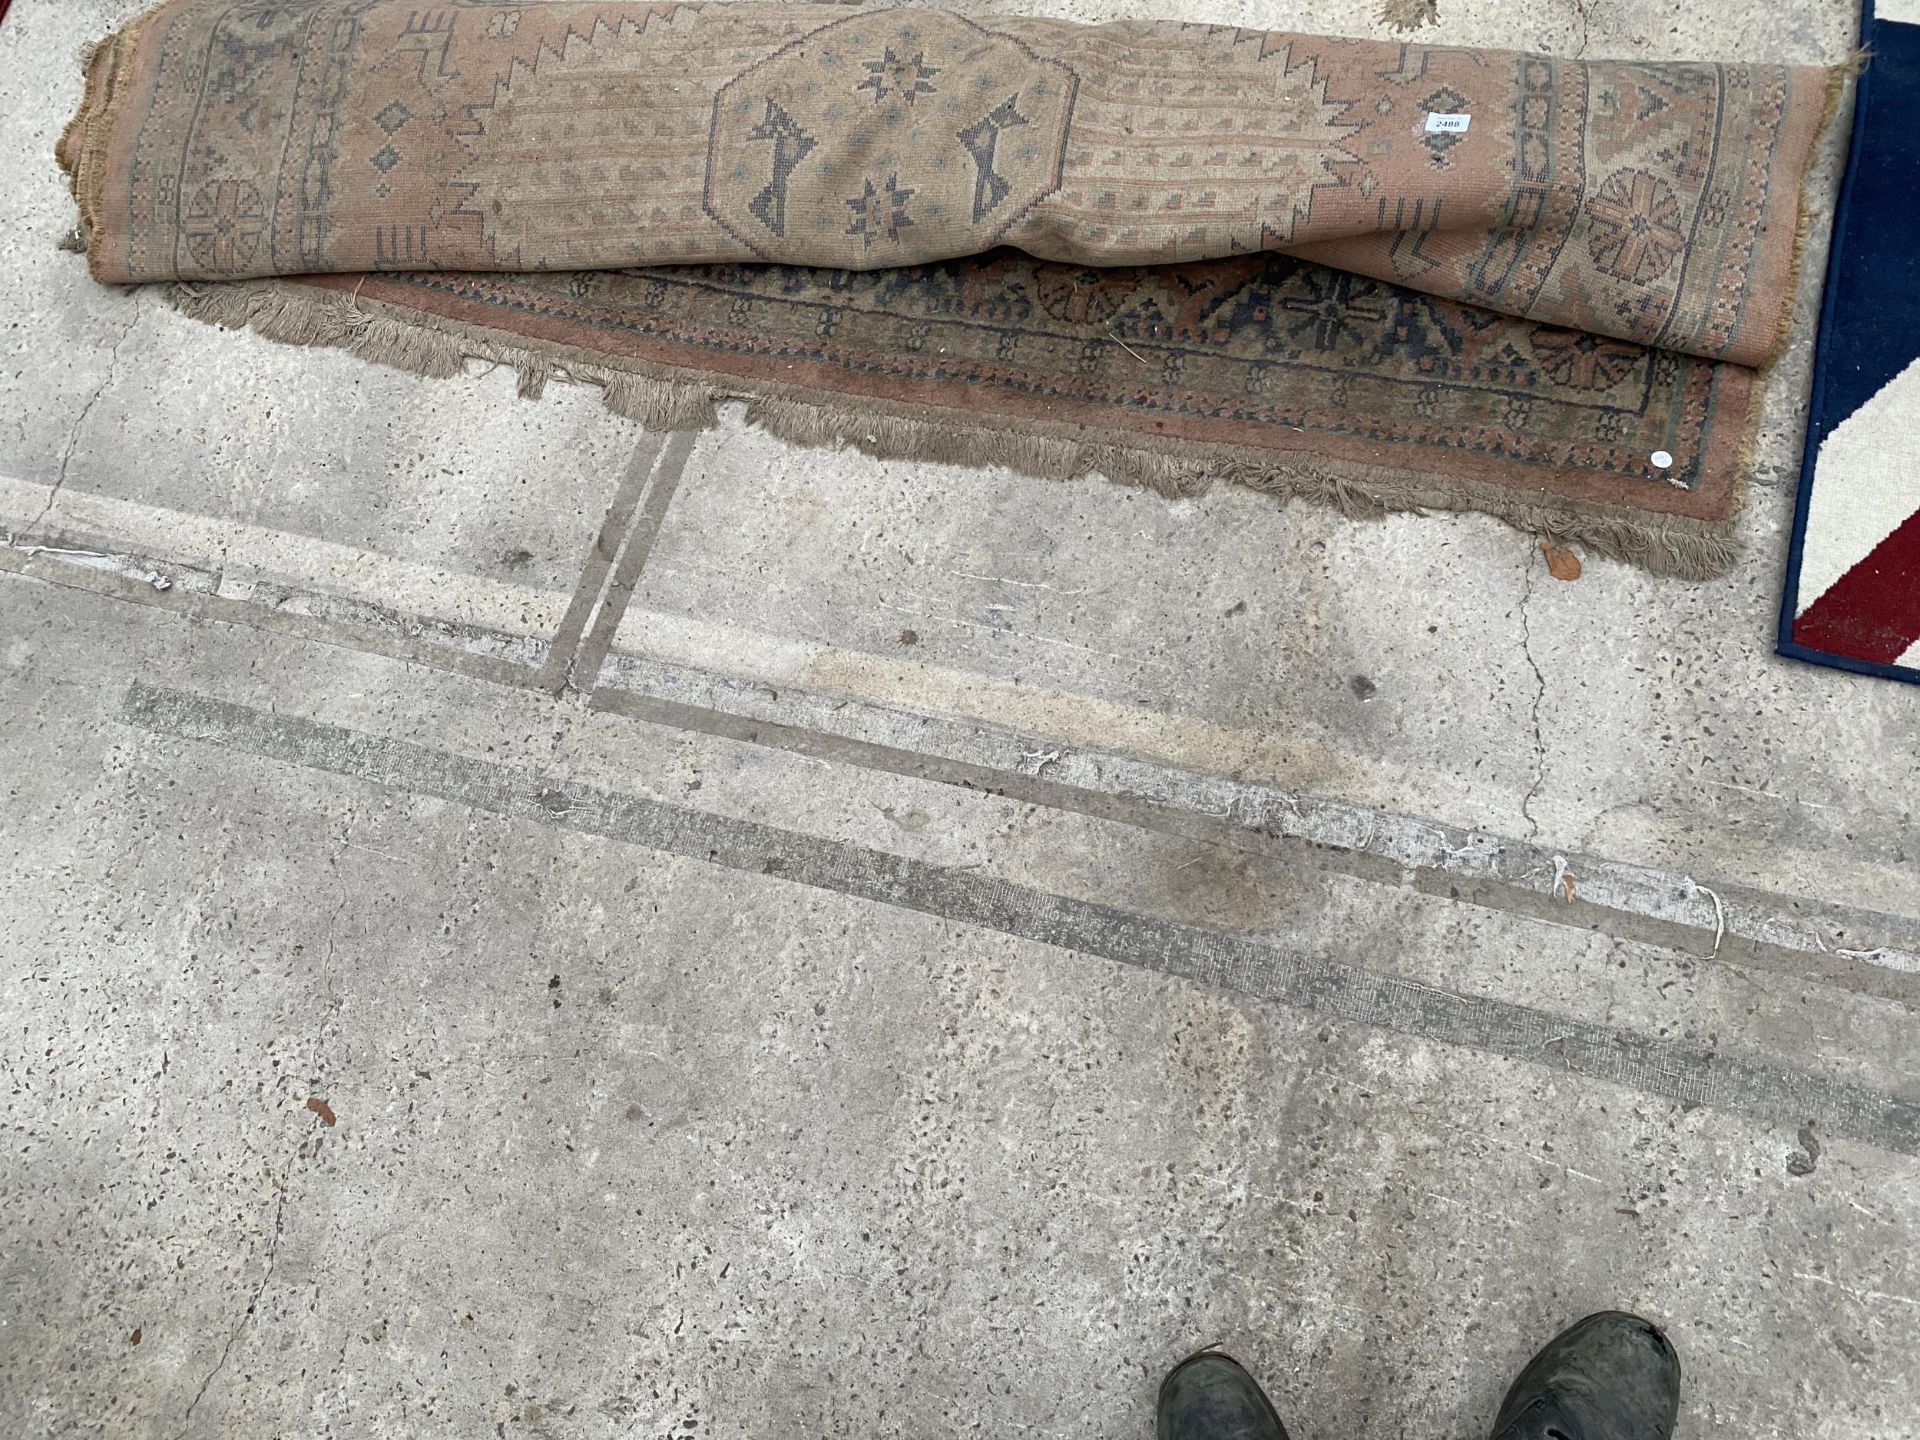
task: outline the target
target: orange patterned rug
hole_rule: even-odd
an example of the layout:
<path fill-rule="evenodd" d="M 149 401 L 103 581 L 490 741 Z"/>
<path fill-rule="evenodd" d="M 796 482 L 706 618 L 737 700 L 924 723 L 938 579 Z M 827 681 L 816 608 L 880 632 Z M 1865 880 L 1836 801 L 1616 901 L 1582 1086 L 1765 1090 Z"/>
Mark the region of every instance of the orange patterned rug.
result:
<path fill-rule="evenodd" d="M 1671 573 L 1700 576 L 1726 567 L 1755 383 L 1789 316 L 1801 179 L 1837 76 L 1789 67 L 1593 63 L 1169 23 L 1096 25 L 906 9 L 460 0 L 171 0 L 97 50 L 82 111 L 61 141 L 98 279 L 170 283 L 191 313 L 438 374 L 475 355 L 516 363 L 530 391 L 554 373 L 602 383 L 615 407 L 655 424 L 704 423 L 727 397 L 791 438 L 1062 475 L 1093 471 L 1187 493 L 1221 477 L 1346 505 L 1471 507 Z"/>

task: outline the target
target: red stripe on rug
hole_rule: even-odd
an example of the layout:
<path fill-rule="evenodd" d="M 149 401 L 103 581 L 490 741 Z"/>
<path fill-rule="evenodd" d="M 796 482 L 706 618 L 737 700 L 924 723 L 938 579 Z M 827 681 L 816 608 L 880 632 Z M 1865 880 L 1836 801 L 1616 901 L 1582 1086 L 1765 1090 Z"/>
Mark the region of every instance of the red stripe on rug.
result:
<path fill-rule="evenodd" d="M 1857 659 L 1891 664 L 1920 639 L 1920 511 L 1916 511 L 1795 619 L 1793 641 L 1808 648 Z"/>

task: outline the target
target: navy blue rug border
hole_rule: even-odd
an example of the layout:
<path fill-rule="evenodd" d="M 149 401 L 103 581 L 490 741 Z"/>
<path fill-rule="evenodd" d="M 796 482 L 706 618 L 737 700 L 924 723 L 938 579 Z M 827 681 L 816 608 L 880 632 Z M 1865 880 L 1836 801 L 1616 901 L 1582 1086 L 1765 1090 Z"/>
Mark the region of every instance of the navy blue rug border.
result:
<path fill-rule="evenodd" d="M 1776 651 L 1781 656 L 1851 672 L 1920 684 L 1920 669 L 1858 659 L 1800 645 L 1791 636 L 1797 609 L 1809 501 L 1819 447 L 1829 427 L 1823 412 L 1827 398 L 1828 374 L 1822 363 L 1839 301 L 1838 275 L 1845 260 L 1844 241 L 1853 209 L 1856 181 L 1863 153 L 1870 92 L 1873 86 L 1873 67 L 1869 59 L 1856 81 L 1848 154 L 1835 211 L 1813 359 L 1813 381 L 1807 407 L 1807 426 L 1779 618 Z M 1860 42 L 1870 50 L 1877 23 L 1873 0 L 1863 0 Z"/>

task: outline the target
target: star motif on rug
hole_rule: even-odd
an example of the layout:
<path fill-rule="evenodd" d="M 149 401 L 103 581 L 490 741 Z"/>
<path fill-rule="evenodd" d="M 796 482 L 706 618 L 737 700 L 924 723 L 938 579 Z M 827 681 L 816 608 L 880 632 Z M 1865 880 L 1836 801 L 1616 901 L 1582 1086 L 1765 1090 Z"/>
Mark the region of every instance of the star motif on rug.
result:
<path fill-rule="evenodd" d="M 883 188 L 877 188 L 871 179 L 865 180 L 863 193 L 846 201 L 847 206 L 854 211 L 855 218 L 845 233 L 861 238 L 865 249 L 870 251 L 877 238 L 898 244 L 902 230 L 915 224 L 907 213 L 907 202 L 915 192 L 910 188 L 898 187 L 897 176 L 889 176 Z"/>
<path fill-rule="evenodd" d="M 862 62 L 869 76 L 856 86 L 855 90 L 873 90 L 876 104 L 895 94 L 910 106 L 920 94 L 935 93 L 936 88 L 926 82 L 939 73 L 939 68 L 924 66 L 924 50 L 906 59 L 897 56 L 892 47 L 887 46 L 881 59 Z"/>

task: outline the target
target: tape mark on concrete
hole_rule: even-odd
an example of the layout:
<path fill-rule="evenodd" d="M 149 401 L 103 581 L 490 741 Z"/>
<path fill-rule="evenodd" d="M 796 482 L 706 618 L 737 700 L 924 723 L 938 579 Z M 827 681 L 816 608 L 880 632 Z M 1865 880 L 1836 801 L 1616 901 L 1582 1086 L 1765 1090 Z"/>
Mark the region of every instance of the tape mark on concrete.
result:
<path fill-rule="evenodd" d="M 646 501 L 632 527 L 592 624 L 568 668 L 573 687 L 585 693 L 593 689 L 625 615 L 630 598 L 664 524 L 666 513 L 679 485 L 698 434 L 692 430 L 674 431 L 658 459 Z"/>
<path fill-rule="evenodd" d="M 0 575 L 8 574 L 202 620 L 212 620 L 385 657 L 503 685 L 525 686 L 549 651 L 544 639 L 433 619 L 351 598 L 194 568 L 174 560 L 119 551 L 83 564 L 0 546 Z M 152 584 L 156 573 L 171 582 L 163 591 Z"/>
<path fill-rule="evenodd" d="M 1287 843 L 1314 847 L 1324 862 L 1364 879 L 1399 884 L 1552 923 L 1587 928 L 1735 963 L 1911 1004 L 1920 1002 L 1920 920 L 1752 888 L 1714 876 L 1711 881 L 1502 836 L 1261 783 L 1180 769 L 1148 758 L 1066 744 L 1052 737 L 944 714 L 917 713 L 860 698 L 814 691 L 787 678 L 739 678 L 680 661 L 617 653 L 607 661 L 593 705 L 641 719 L 1018 798 L 1154 830 L 1171 831 L 1261 853 Z M 673 616 L 706 653 L 737 649 L 742 635 L 712 636 Z M 1059 751 L 1038 776 L 1027 756 L 1050 747 Z M 772 674 L 763 666 L 746 670 L 746 677 Z"/>
<path fill-rule="evenodd" d="M 1760 890 L 1577 854 L 1562 857 L 1579 882 L 1573 898 L 1555 881 L 1554 854 L 1528 842 L 1244 781 L 1182 771 L 1150 759 L 1069 746 L 1039 779 L 1025 772 L 1021 755 L 1055 742 L 963 718 L 922 714 L 786 683 L 747 680 L 609 650 L 673 489 L 655 482 L 642 517 L 629 527 L 613 582 L 578 585 L 553 646 L 541 637 L 435 619 L 332 593 L 203 569 L 68 527 L 0 549 L 0 571 L 166 611 L 361 651 L 518 688 L 593 690 L 596 706 L 652 721 L 1033 800 L 1037 803 L 1267 854 L 1274 844 L 1307 844 L 1347 873 L 1546 921 L 1600 929 L 1619 937 L 1704 953 L 1724 931 L 1717 959 L 1913 1005 L 1920 1000 L 1920 920 Z M 93 559 L 41 549 L 40 543 L 63 536 L 97 547 Z M 590 616 L 578 649 L 569 645 L 577 608 Z M 912 749 L 869 740 L 912 729 Z"/>
<path fill-rule="evenodd" d="M 1841 1134 L 1898 1153 L 1920 1156 L 1920 1102 L 1741 1056 L 1681 1047 L 1507 1002 L 1456 993 L 1236 936 L 1022 887 L 977 871 L 958 871 L 871 849 L 687 808 L 170 689 L 136 683 L 125 705 L 128 722 L 160 735 L 202 741 L 282 762 L 448 800 L 473 808 L 873 901 L 1232 990 L 1338 1019 L 1480 1051 L 1793 1128 L 1813 1119 L 1825 1134 Z"/>
<path fill-rule="evenodd" d="M 571 661 L 606 588 L 607 578 L 630 531 L 633 514 L 650 478 L 658 467 L 664 437 L 649 434 L 637 446 L 602 523 L 536 682 L 543 690 L 556 691 L 571 682 Z"/>

